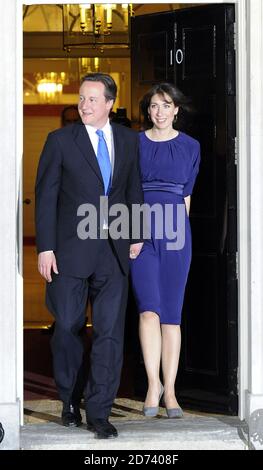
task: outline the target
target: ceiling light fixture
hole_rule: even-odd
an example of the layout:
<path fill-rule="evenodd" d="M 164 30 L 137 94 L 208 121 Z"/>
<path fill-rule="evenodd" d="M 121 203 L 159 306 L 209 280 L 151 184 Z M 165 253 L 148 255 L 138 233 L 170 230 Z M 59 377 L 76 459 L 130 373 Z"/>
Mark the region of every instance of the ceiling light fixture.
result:
<path fill-rule="evenodd" d="M 70 52 L 71 47 L 89 46 L 100 49 L 116 47 L 129 47 L 130 23 L 130 19 L 133 15 L 132 4 L 88 4 L 70 5 L 63 5 L 63 41 L 64 49 Z"/>

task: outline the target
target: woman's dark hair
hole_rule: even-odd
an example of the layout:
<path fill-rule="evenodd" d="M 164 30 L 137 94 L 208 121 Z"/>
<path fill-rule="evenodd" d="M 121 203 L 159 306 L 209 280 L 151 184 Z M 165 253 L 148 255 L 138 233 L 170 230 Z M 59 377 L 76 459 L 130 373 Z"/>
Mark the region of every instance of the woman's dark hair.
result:
<path fill-rule="evenodd" d="M 86 81 L 97 82 L 101 82 L 105 87 L 105 94 L 104 94 L 106 101 L 112 100 L 114 101 L 116 100 L 117 92 L 117 87 L 115 82 L 111 76 L 107 74 L 103 73 L 90 73 L 81 78 L 81 84 Z"/>
<path fill-rule="evenodd" d="M 157 94 L 164 96 L 165 93 L 170 97 L 176 107 L 180 107 L 179 108 L 177 116 L 174 121 L 173 126 L 176 129 L 180 129 L 184 128 L 186 115 L 188 113 L 195 112 L 191 104 L 191 99 L 187 97 L 175 86 L 169 83 L 164 82 L 155 85 L 145 94 L 140 102 L 140 108 L 142 112 L 144 120 L 144 128 L 152 128 L 152 123 L 149 117 L 148 111 L 151 101 L 152 97 Z"/>

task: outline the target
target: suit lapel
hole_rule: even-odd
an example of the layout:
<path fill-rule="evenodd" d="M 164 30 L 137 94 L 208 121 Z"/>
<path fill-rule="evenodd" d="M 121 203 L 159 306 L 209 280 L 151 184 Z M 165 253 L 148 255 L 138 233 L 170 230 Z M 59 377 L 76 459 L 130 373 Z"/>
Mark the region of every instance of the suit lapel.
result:
<path fill-rule="evenodd" d="M 84 124 L 76 124 L 73 129 L 73 133 L 74 139 L 82 154 L 88 163 L 99 179 L 103 182 L 103 181 L 97 158 L 92 145 L 87 131 Z"/>
<path fill-rule="evenodd" d="M 118 176 L 122 161 L 123 151 L 123 141 L 121 137 L 121 128 L 115 126 L 113 122 L 112 125 L 113 136 L 114 146 L 114 167 L 112 185 L 113 187 L 116 182 L 116 180 Z"/>
<path fill-rule="evenodd" d="M 73 134 L 76 145 L 78 146 L 83 156 L 88 163 L 99 179 L 103 182 L 103 181 L 97 158 L 90 140 L 90 139 L 84 124 L 76 124 L 73 129 Z M 122 161 L 123 153 L 123 141 L 121 137 L 121 128 L 115 126 L 113 122 L 112 125 L 114 152 L 114 169 L 113 174 L 112 187 L 116 182 L 118 176 Z"/>

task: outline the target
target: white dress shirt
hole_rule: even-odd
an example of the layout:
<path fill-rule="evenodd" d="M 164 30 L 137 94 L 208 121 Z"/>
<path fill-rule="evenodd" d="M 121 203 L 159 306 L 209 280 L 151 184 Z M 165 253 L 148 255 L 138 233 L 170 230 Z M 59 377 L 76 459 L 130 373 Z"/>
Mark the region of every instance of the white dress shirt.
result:
<path fill-rule="evenodd" d="M 109 119 L 108 119 L 104 127 L 103 127 L 99 129 L 103 131 L 103 133 L 109 153 L 111 166 L 111 179 L 113 174 L 114 158 L 114 151 L 113 138 L 112 129 L 110 124 Z M 87 131 L 93 147 L 95 153 L 97 156 L 97 152 L 99 140 L 99 136 L 96 134 L 97 128 L 92 126 L 86 125 L 85 126 Z M 108 225 L 104 219 L 103 225 L 103 229 L 108 229 Z"/>
<path fill-rule="evenodd" d="M 105 125 L 101 130 L 103 131 L 104 136 L 107 146 L 110 158 L 110 160 L 112 168 L 112 172 L 113 174 L 114 158 L 114 149 L 113 140 L 112 129 L 110 124 L 109 119 Z M 89 125 L 85 125 L 87 131 L 93 147 L 95 154 L 97 155 L 98 144 L 99 140 L 99 136 L 96 134 L 97 128 L 94 127 Z"/>

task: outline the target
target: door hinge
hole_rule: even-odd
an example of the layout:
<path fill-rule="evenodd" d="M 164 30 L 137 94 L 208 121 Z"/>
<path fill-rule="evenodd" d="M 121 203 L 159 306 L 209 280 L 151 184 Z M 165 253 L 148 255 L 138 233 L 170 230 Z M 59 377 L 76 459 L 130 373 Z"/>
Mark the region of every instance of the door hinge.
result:
<path fill-rule="evenodd" d="M 233 45 L 235 52 L 237 49 L 237 29 L 236 22 L 234 22 L 233 25 Z"/>
<path fill-rule="evenodd" d="M 235 165 L 237 165 L 238 159 L 238 141 L 236 136 L 234 139 L 234 161 Z"/>
<path fill-rule="evenodd" d="M 236 380 L 237 378 L 236 387 L 237 394 L 239 394 L 240 388 L 240 382 L 239 371 L 239 367 L 237 367 L 237 373 Z"/>
<path fill-rule="evenodd" d="M 236 252 L 236 278 L 238 281 L 239 277 L 239 254 L 240 253 Z"/>
<path fill-rule="evenodd" d="M 215 141 L 217 137 L 217 127 L 215 123 L 214 125 L 214 137 Z"/>

